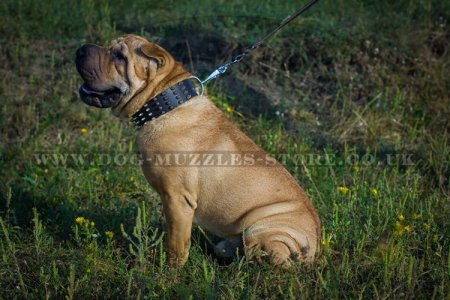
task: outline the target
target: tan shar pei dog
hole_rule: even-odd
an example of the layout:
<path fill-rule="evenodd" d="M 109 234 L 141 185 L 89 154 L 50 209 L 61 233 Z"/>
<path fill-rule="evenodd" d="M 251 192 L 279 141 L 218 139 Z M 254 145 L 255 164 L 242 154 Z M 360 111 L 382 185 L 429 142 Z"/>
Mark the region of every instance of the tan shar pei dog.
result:
<path fill-rule="evenodd" d="M 164 49 L 136 35 L 127 35 L 115 40 L 107 47 L 87 44 L 79 48 L 76 55 L 76 67 L 84 81 L 79 91 L 81 98 L 86 104 L 103 108 L 111 107 L 114 115 L 124 120 L 131 118 L 138 128 L 138 147 L 143 159 L 142 169 L 148 182 L 160 195 L 166 220 L 166 245 L 169 265 L 182 267 L 188 258 L 193 222 L 225 240 L 215 247 L 216 255 L 224 257 L 233 256 L 239 248 L 256 259 L 267 258 L 273 265 L 289 266 L 294 259 L 310 263 L 314 258 L 320 237 L 320 221 L 311 202 L 292 176 L 274 159 L 269 156 L 246 135 L 229 121 L 222 111 L 217 108 L 208 97 L 197 94 L 191 74 Z"/>

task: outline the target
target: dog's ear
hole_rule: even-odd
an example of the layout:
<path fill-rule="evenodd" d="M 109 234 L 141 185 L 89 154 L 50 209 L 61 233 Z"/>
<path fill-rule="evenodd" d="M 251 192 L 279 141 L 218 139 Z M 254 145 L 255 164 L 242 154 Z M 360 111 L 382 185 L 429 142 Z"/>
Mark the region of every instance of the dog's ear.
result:
<path fill-rule="evenodd" d="M 150 43 L 146 43 L 142 45 L 140 49 L 143 55 L 149 58 L 156 60 L 157 63 L 159 67 L 161 67 L 165 65 L 167 53 L 164 49 L 159 46 L 155 44 Z"/>

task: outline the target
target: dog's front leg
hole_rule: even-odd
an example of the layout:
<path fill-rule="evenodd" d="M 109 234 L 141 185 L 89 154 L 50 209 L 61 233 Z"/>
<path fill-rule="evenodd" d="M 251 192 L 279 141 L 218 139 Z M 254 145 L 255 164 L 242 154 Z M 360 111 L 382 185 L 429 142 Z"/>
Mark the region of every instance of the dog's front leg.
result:
<path fill-rule="evenodd" d="M 169 261 L 169 265 L 173 267 L 176 266 L 183 266 L 188 257 L 191 237 L 191 231 L 196 204 L 185 196 L 181 195 L 166 195 L 163 200 L 163 208 L 166 220 L 166 229 L 167 233 L 166 238 L 166 244 Z"/>

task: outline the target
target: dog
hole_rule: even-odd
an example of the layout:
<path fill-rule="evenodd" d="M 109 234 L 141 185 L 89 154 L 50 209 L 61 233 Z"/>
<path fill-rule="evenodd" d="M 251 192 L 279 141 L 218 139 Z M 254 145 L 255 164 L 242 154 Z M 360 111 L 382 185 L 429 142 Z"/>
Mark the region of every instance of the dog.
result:
<path fill-rule="evenodd" d="M 113 114 L 123 120 L 133 119 L 138 126 L 138 147 L 143 159 L 142 170 L 147 180 L 160 196 L 166 221 L 166 248 L 169 266 L 183 266 L 188 258 L 193 222 L 225 240 L 216 245 L 215 251 L 220 256 L 232 255 L 233 249 L 242 247 L 246 254 L 256 256 L 257 260 L 266 259 L 273 265 L 289 266 L 295 260 L 310 262 L 314 260 L 321 231 L 319 218 L 308 197 L 295 180 L 282 166 L 229 121 L 224 113 L 206 96 L 196 94 L 188 84 L 192 75 L 164 49 L 140 36 L 127 35 L 114 40 L 107 48 L 87 43 L 77 50 L 75 62 L 78 71 L 84 81 L 79 90 L 80 98 L 88 105 L 103 108 L 111 108 Z M 146 119 L 145 111 L 156 112 L 149 107 L 167 98 L 179 99 L 178 94 L 169 94 L 179 85 L 187 85 L 180 88 L 189 98 L 183 98 L 176 107 L 165 105 L 155 117 Z M 170 155 L 203 158 L 202 162 L 171 163 Z"/>

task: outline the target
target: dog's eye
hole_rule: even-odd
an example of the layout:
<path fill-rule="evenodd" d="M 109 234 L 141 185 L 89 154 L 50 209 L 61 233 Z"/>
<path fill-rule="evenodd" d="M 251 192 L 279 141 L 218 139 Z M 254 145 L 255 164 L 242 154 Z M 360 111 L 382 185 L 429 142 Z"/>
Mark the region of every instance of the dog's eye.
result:
<path fill-rule="evenodd" d="M 115 60 L 119 60 L 123 61 L 127 59 L 126 58 L 121 52 L 114 52 L 112 55 L 113 59 Z"/>

